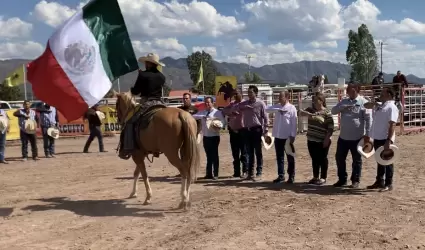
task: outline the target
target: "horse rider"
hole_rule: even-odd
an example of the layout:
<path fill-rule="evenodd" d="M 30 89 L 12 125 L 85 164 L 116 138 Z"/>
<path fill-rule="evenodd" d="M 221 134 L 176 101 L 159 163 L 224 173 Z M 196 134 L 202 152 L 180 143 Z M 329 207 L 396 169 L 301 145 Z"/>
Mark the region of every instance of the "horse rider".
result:
<path fill-rule="evenodd" d="M 165 84 L 166 78 L 157 68 L 166 66 L 160 62 L 158 54 L 150 53 L 144 57 L 140 57 L 138 61 L 145 64 L 145 71 L 139 70 L 137 79 L 134 85 L 130 90 L 132 95 L 140 95 L 141 99 L 139 111 L 131 117 L 128 121 L 124 121 L 125 125 L 120 138 L 119 157 L 123 159 L 129 159 L 135 147 L 134 140 L 134 124 L 147 109 L 155 105 L 164 105 L 162 98 L 162 91 Z M 159 153 L 155 153 L 153 157 L 159 157 Z"/>
<path fill-rule="evenodd" d="M 157 67 L 159 66 L 163 67 L 164 65 L 159 60 L 159 55 L 150 52 L 147 56 L 139 58 L 139 62 L 144 63 L 145 67 L 145 71 L 139 70 L 138 76 L 134 86 L 130 90 L 133 95 L 139 95 L 142 99 L 142 104 L 146 107 L 160 103 L 161 104 L 163 103 L 161 99 L 162 97 L 162 90 L 165 84 L 166 79 L 164 75 L 159 71 Z"/>

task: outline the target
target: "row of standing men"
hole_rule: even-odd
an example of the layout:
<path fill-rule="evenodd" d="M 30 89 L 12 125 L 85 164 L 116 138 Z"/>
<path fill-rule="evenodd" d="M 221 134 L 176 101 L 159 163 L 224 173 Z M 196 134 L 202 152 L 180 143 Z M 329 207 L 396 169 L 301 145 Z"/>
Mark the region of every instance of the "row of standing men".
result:
<path fill-rule="evenodd" d="M 269 121 L 267 113 L 271 112 L 275 113 L 272 134 L 275 138 L 275 148 L 277 168 L 277 177 L 273 182 L 278 183 L 285 182 L 291 185 L 295 180 L 296 158 L 284 151 L 287 139 L 293 145 L 297 134 L 297 115 L 308 116 L 307 145 L 311 160 L 313 177 L 308 183 L 318 185 L 326 184 L 329 163 L 328 152 L 333 140 L 334 124 L 333 115 L 340 114 L 340 134 L 336 141 L 336 160 L 338 180 L 333 186 L 342 187 L 347 185 L 348 179 L 346 160 L 349 152 L 352 156 L 351 188 L 359 188 L 362 172 L 362 156 L 357 150 L 358 141 L 372 142 L 375 149 L 382 146 L 388 150 L 395 139 L 395 127 L 399 115 L 399 111 L 394 102 L 394 90 L 390 88 L 384 88 L 380 96 L 381 104 L 374 104 L 372 109 L 365 108 L 364 104 L 369 102 L 359 94 L 360 86 L 351 82 L 347 87 L 348 98 L 343 99 L 331 109 L 326 108 L 326 98 L 322 93 L 318 93 L 313 97 L 312 106 L 306 109 L 297 111 L 296 107 L 289 102 L 290 98 L 289 93 L 284 91 L 279 94 L 279 104 L 267 107 L 261 99 L 257 98 L 258 90 L 257 86 L 248 86 L 248 100 L 243 100 L 241 93 L 237 91 L 233 95 L 234 100 L 221 111 L 215 108 L 212 98 L 205 98 L 206 110 L 198 112 L 190 103 L 191 97 L 188 92 L 183 95 L 183 104 L 180 108 L 189 112 L 201 123 L 203 138 L 203 145 L 207 159 L 205 179 L 217 179 L 219 175 L 219 156 L 220 132 L 221 124 L 226 124 L 224 117 L 228 118 L 228 128 L 233 159 L 233 177 L 240 177 L 247 180 L 258 181 L 262 179 L 263 169 L 262 136 L 267 134 Z M 378 164 L 375 182 L 366 188 L 387 191 L 393 190 L 393 164 L 385 166 Z M 212 129 L 206 122 L 211 119 L 219 119 L 223 123 L 215 123 L 218 128 Z M 285 157 L 286 157 L 288 178 L 285 180 Z M 254 173 L 254 163 L 256 159 L 256 168 Z"/>

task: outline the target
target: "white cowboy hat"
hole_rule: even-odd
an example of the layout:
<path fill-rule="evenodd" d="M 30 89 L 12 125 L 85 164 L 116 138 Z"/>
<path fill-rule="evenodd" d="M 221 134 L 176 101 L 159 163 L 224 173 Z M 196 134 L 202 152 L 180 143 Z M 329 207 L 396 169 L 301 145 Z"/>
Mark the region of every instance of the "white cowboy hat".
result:
<path fill-rule="evenodd" d="M 55 139 L 58 139 L 59 137 L 59 135 L 60 131 L 56 128 L 50 127 L 52 128 L 48 128 L 47 131 L 47 135 Z"/>
<path fill-rule="evenodd" d="M 392 144 L 388 150 L 384 150 L 384 146 L 379 147 L 376 151 L 375 154 L 375 159 L 377 163 L 383 166 L 391 165 L 392 164 L 398 160 L 400 156 L 400 152 L 398 147 L 393 144 Z"/>
<path fill-rule="evenodd" d="M 285 143 L 285 150 L 286 154 L 290 155 L 294 157 L 296 156 L 295 149 L 294 145 L 291 143 L 289 139 L 287 139 Z"/>
<path fill-rule="evenodd" d="M 362 156 L 366 158 L 370 158 L 371 156 L 375 154 L 375 150 L 373 144 L 373 139 L 371 138 L 369 142 L 365 144 L 364 139 L 363 137 L 359 142 L 357 146 L 357 150 Z"/>
<path fill-rule="evenodd" d="M 207 129 L 212 130 L 218 131 L 223 127 L 223 123 L 217 118 L 208 118 L 206 122 Z M 216 126 L 211 126 L 214 125 Z"/>
<path fill-rule="evenodd" d="M 104 113 L 100 111 L 96 111 L 96 115 L 98 116 L 99 120 L 101 120 L 101 121 L 105 119 L 105 114 Z"/>
<path fill-rule="evenodd" d="M 25 133 L 30 134 L 35 134 L 36 132 L 37 124 L 35 120 L 27 119 L 24 123 Z"/>
<path fill-rule="evenodd" d="M 268 132 L 266 135 L 261 137 L 262 142 L 265 149 L 268 150 L 273 146 L 275 138 L 273 137 L 271 132 Z"/>
<path fill-rule="evenodd" d="M 163 67 L 166 65 L 164 64 L 163 63 L 159 61 L 159 55 L 158 55 L 154 53 L 151 53 L 147 54 L 147 56 L 141 57 L 137 60 L 142 63 L 146 62 L 150 62 Z"/>
<path fill-rule="evenodd" d="M 7 117 L 4 116 L 0 116 L 0 132 L 3 133 L 7 130 L 9 123 L 9 119 L 8 121 Z"/>

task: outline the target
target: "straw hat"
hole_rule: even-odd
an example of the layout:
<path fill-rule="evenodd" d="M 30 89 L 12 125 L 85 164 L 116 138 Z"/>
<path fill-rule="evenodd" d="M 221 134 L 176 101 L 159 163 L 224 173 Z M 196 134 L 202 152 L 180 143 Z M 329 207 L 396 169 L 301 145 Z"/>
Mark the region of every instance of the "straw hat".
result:
<path fill-rule="evenodd" d="M 384 146 L 379 147 L 376 151 L 375 155 L 375 159 L 377 163 L 384 166 L 393 164 L 395 162 L 400 158 L 400 152 L 398 147 L 393 144 L 392 144 L 388 150 L 384 150 Z"/>
<path fill-rule="evenodd" d="M 261 137 L 262 142 L 265 149 L 268 150 L 274 145 L 274 142 L 275 138 L 273 137 L 271 132 L 268 132 L 266 135 Z"/>
<path fill-rule="evenodd" d="M 4 116 L 0 116 L 0 132 L 3 133 L 7 130 L 9 123 L 9 119 L 8 121 L 7 117 Z"/>
<path fill-rule="evenodd" d="M 287 139 L 285 143 L 285 150 L 286 154 L 290 155 L 294 157 L 296 156 L 295 152 L 295 148 L 293 144 L 291 143 L 289 139 Z"/>
<path fill-rule="evenodd" d="M 223 127 L 223 124 L 220 119 L 216 118 L 208 118 L 206 122 L 207 129 L 211 130 L 218 131 Z"/>
<path fill-rule="evenodd" d="M 52 128 L 48 128 L 47 131 L 48 136 L 53 137 L 51 138 L 58 139 L 59 137 L 59 135 L 60 131 L 56 128 L 50 127 Z"/>
<path fill-rule="evenodd" d="M 357 146 L 357 150 L 362 156 L 366 158 L 370 158 L 371 156 L 375 154 L 375 150 L 373 144 L 373 139 L 371 139 L 365 144 L 364 138 L 362 138 L 359 142 Z"/>
<path fill-rule="evenodd" d="M 105 119 L 105 114 L 104 113 L 100 111 L 96 111 L 96 114 L 101 122 L 103 120 Z"/>
<path fill-rule="evenodd" d="M 146 62 L 150 62 L 163 67 L 166 66 L 161 62 L 159 60 L 159 55 L 158 55 L 154 53 L 151 53 L 147 54 L 147 56 L 141 57 L 137 60 L 142 63 Z"/>
<path fill-rule="evenodd" d="M 37 124 L 35 120 L 27 119 L 24 123 L 25 133 L 30 134 L 35 134 L 36 132 Z"/>

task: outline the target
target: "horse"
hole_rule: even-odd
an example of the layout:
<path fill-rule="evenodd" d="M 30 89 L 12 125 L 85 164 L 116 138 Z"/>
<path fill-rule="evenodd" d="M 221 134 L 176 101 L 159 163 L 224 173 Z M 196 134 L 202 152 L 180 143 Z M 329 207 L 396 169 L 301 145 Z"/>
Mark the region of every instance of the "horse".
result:
<path fill-rule="evenodd" d="M 138 183 L 139 174 L 141 173 L 144 183 L 146 191 L 145 205 L 151 204 L 152 192 L 144 160 L 151 154 L 156 154 L 163 153 L 171 164 L 179 170 L 181 177 L 181 202 L 177 208 L 187 210 L 190 205 L 190 190 L 191 184 L 195 182 L 197 177 L 197 173 L 200 163 L 200 152 L 197 143 L 197 125 L 195 120 L 187 111 L 172 107 L 161 107 L 154 112 L 146 128 L 138 128 L 134 137 L 140 147 L 133 149 L 132 158 L 136 165 L 133 177 L 134 177 L 133 188 L 129 198 L 137 197 Z M 117 117 L 120 123 L 124 126 L 126 121 L 135 111 L 141 104 L 137 104 L 130 91 L 121 93 L 113 92 L 117 99 L 116 104 Z"/>

